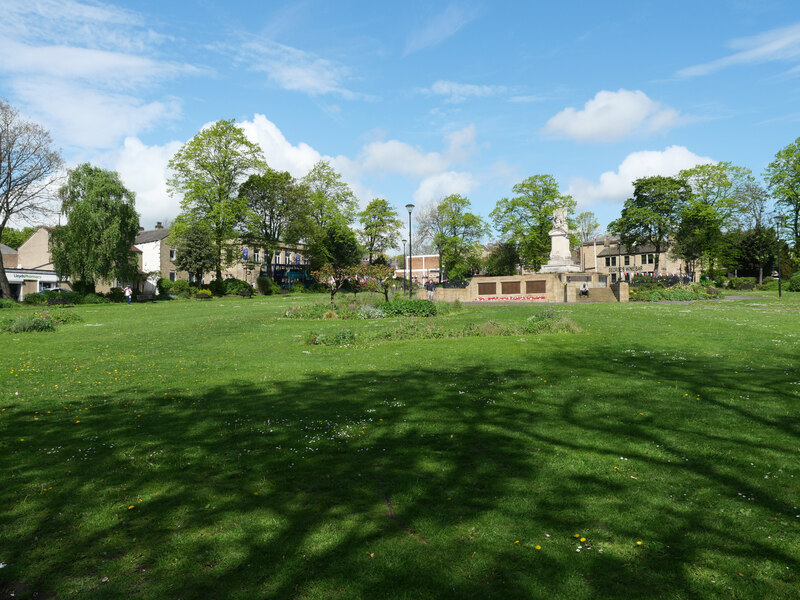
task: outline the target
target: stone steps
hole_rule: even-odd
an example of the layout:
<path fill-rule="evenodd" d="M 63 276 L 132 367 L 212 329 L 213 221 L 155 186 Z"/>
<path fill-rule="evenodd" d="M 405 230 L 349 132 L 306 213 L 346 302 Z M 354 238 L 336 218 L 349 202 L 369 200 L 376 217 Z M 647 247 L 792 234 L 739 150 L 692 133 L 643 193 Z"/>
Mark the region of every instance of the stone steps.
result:
<path fill-rule="evenodd" d="M 576 299 L 578 303 L 590 303 L 613 302 L 618 302 L 612 290 L 606 287 L 600 287 L 598 288 L 590 288 L 588 298 L 579 295 Z"/>

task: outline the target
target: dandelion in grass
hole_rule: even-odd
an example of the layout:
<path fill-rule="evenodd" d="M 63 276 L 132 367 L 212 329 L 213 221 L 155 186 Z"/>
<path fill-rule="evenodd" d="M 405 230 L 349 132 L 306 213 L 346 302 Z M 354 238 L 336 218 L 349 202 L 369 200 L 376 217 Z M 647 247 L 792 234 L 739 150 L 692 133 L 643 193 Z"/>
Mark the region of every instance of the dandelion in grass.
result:
<path fill-rule="evenodd" d="M 128 510 L 131 510 L 135 508 L 135 504 L 134 506 L 133 504 L 128 506 Z"/>
<path fill-rule="evenodd" d="M 641 541 L 637 541 L 636 544 L 638 546 L 640 546 L 644 543 Z"/>
<path fill-rule="evenodd" d="M 535 548 L 537 550 L 541 550 L 541 546 L 540 545 L 536 545 Z"/>

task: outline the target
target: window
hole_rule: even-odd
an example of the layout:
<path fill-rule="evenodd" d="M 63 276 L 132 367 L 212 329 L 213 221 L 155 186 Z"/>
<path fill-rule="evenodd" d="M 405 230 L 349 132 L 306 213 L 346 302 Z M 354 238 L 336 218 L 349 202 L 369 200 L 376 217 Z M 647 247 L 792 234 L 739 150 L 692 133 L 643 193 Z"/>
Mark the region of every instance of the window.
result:
<path fill-rule="evenodd" d="M 174 248 L 170 248 L 169 251 L 169 260 L 174 262 L 176 254 L 176 250 Z"/>
<path fill-rule="evenodd" d="M 253 254 L 253 260 L 255 263 L 259 263 L 260 261 L 260 254 L 258 249 L 254 249 Z"/>
<path fill-rule="evenodd" d="M 612 256 L 611 259 L 611 266 L 617 266 L 617 258 L 616 256 Z"/>
<path fill-rule="evenodd" d="M 290 265 L 290 253 L 291 252 L 287 251 L 285 253 L 285 263 L 286 265 Z"/>
<path fill-rule="evenodd" d="M 654 264 L 654 255 L 652 254 L 643 254 L 642 257 L 642 265 L 650 264 Z"/>
<path fill-rule="evenodd" d="M 193 273 L 189 273 L 189 278 L 188 276 L 189 283 L 194 283 L 195 278 Z"/>
<path fill-rule="evenodd" d="M 624 264 L 625 266 L 629 266 L 630 264 L 630 256 L 626 255 L 624 258 Z"/>
<path fill-rule="evenodd" d="M 174 271 L 170 271 L 169 274 L 169 280 L 173 282 L 176 280 L 176 272 Z"/>
<path fill-rule="evenodd" d="M 229 249 L 226 249 L 226 262 L 231 263 L 233 260 L 233 252 L 231 248 L 227 248 Z"/>
<path fill-rule="evenodd" d="M 608 267 L 611 265 L 611 258 L 609 257 L 605 257 L 605 266 Z"/>

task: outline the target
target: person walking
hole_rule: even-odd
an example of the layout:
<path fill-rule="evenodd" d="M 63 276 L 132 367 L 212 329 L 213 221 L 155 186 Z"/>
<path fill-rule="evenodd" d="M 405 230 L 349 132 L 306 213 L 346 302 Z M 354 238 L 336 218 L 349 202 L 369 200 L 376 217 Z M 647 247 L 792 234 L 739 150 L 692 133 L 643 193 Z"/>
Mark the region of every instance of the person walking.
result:
<path fill-rule="evenodd" d="M 124 294 L 128 305 L 130 305 L 131 304 L 132 292 L 130 285 L 126 285 L 124 289 Z"/>

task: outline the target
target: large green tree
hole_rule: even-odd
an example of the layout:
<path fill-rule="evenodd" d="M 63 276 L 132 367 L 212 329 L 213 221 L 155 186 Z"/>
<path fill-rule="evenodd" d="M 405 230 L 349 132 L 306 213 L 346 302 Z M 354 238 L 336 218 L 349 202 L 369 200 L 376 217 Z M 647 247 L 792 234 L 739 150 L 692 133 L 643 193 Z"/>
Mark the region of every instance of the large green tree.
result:
<path fill-rule="evenodd" d="M 577 230 L 578 236 L 581 242 L 588 242 L 595 238 L 598 232 L 600 225 L 598 220 L 593 212 L 588 211 L 586 212 L 581 212 L 577 217 Z"/>
<path fill-rule="evenodd" d="M 510 242 L 502 242 L 492 251 L 486 259 L 484 266 L 487 276 L 509 276 L 517 274 L 520 261 L 516 246 Z"/>
<path fill-rule="evenodd" d="M 369 262 L 372 263 L 374 254 L 385 252 L 388 248 L 395 247 L 403 222 L 398 218 L 398 214 L 385 199 L 375 198 L 358 214 L 361 226 L 360 234 L 361 242 L 369 256 Z"/>
<path fill-rule="evenodd" d="M 37 124 L 21 119 L 17 110 L 0 98 L 0 239 L 4 239 L 4 230 L 10 224 L 18 221 L 32 223 L 46 214 L 50 213 L 52 208 L 51 183 L 61 166 L 61 157 L 58 151 L 52 148 L 52 142 L 49 133 Z M 4 266 L 0 260 L 0 296 L 10 297 L 11 292 Z"/>
<path fill-rule="evenodd" d="M 619 235 L 622 243 L 631 250 L 634 244 L 650 244 L 655 250 L 654 272 L 660 272 L 660 254 L 668 245 L 669 237 L 674 234 L 679 222 L 679 215 L 689 199 L 691 191 L 686 181 L 677 177 L 654 176 L 637 179 L 634 183 L 634 196 L 626 200 L 620 217 L 609 225 L 609 230 Z"/>
<path fill-rule="evenodd" d="M 4 228 L 0 237 L 0 242 L 12 248 L 17 249 L 37 231 L 37 227 L 31 226 L 27 226 L 18 230 L 11 227 Z"/>
<path fill-rule="evenodd" d="M 241 221 L 245 212 L 246 202 L 239 194 L 239 186 L 247 177 L 258 169 L 266 166 L 261 150 L 258 145 L 248 140 L 241 128 L 236 125 L 234 120 L 220 120 L 199 132 L 176 153 L 169 162 L 171 173 L 168 183 L 169 193 L 181 195 L 181 207 L 185 223 L 199 222 L 211 232 L 215 258 L 215 274 L 221 280 L 223 267 L 227 265 L 225 250 L 238 235 L 236 227 Z"/>
<path fill-rule="evenodd" d="M 794 142 L 781 149 L 776 155 L 765 171 L 764 176 L 766 182 L 775 199 L 777 206 L 783 213 L 793 241 L 795 266 L 800 268 L 800 224 L 800 137 Z"/>
<path fill-rule="evenodd" d="M 296 243 L 303 234 L 303 224 L 308 214 L 309 206 L 307 189 L 288 173 L 266 168 L 250 176 L 239 188 L 240 197 L 246 202 L 240 228 L 243 242 L 256 247 L 262 247 L 267 260 L 268 276 L 272 277 L 272 257 L 279 249 L 281 243 Z"/>
<path fill-rule="evenodd" d="M 496 229 L 504 240 L 514 243 L 517 247 L 522 264 L 536 271 L 548 260 L 551 245 L 548 233 L 552 226 L 553 211 L 559 207 L 567 209 L 569 215 L 573 213 L 576 203 L 572 197 L 560 193 L 556 179 L 550 175 L 534 175 L 511 188 L 516 195 L 510 199 L 505 198 L 500 200 L 490 215 Z"/>
<path fill-rule="evenodd" d="M 70 275 L 74 288 L 92 292 L 99 279 L 109 281 L 116 279 L 132 282 L 138 275 L 138 258 L 132 247 L 139 228 L 139 217 L 135 209 L 135 195 L 125 187 L 116 172 L 106 170 L 84 163 L 69 172 L 67 183 L 58 191 L 62 204 L 62 212 L 66 217 L 68 224 L 54 228 L 50 235 L 50 250 L 55 269 L 62 275 Z"/>
<path fill-rule="evenodd" d="M 458 194 L 453 194 L 442 199 L 438 205 L 438 214 L 441 221 L 441 232 L 435 235 L 434 243 L 440 252 L 440 262 L 448 279 L 461 279 L 479 270 L 481 265 L 481 247 L 479 243 L 480 239 L 488 233 L 488 227 L 482 218 L 469 211 L 471 204 L 467 198 Z"/>
<path fill-rule="evenodd" d="M 308 243 L 306 249 L 309 259 L 311 270 L 318 270 L 327 264 L 337 268 L 347 268 L 361 263 L 362 249 L 357 240 L 355 233 L 344 223 L 340 221 L 335 221 L 319 229 Z"/>
<path fill-rule="evenodd" d="M 702 258 L 710 256 L 719 257 L 722 253 L 724 238 L 721 226 L 721 218 L 712 206 L 700 203 L 693 203 L 689 202 L 681 211 L 672 246 L 672 254 L 685 262 L 687 272 L 693 276 L 695 272 L 701 265 Z"/>

